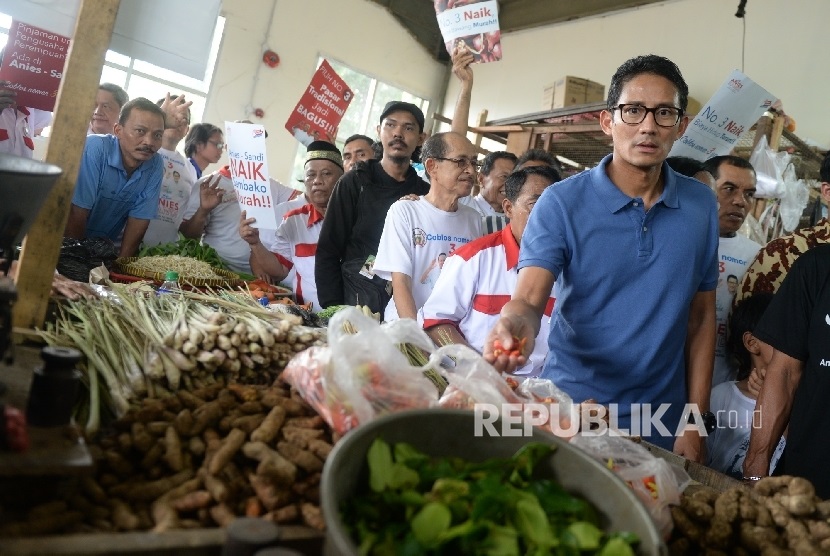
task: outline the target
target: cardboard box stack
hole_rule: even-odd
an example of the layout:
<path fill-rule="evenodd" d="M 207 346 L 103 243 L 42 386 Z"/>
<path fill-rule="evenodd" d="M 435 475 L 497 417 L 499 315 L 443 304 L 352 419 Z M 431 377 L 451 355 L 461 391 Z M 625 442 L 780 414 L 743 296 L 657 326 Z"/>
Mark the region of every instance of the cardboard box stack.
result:
<path fill-rule="evenodd" d="M 582 78 L 571 76 L 566 76 L 545 87 L 543 94 L 542 109 L 546 110 L 562 108 L 569 106 L 601 102 L 605 101 L 605 89 L 604 85 Z"/>

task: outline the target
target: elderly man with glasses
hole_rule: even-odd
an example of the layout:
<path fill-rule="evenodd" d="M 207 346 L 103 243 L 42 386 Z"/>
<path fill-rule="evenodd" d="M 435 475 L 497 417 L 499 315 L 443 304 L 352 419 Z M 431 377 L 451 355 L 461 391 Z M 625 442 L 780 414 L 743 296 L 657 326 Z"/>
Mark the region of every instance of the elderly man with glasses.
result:
<path fill-rule="evenodd" d="M 673 144 L 686 130 L 687 86 L 676 64 L 664 57 L 650 55 L 633 58 L 618 68 L 611 81 L 606 109 L 600 115 L 601 128 L 613 141 L 613 152 L 596 167 L 565 180 L 543 193 L 530 217 L 522 239 L 517 287 L 485 345 L 484 357 L 501 370 L 510 370 L 524 363 L 533 346 L 555 280 L 557 285 L 557 300 L 550 324 L 549 355 L 542 373 L 577 401 L 593 398 L 608 408 L 613 425 L 698 462 L 702 459 L 702 437 L 710 424 L 709 403 L 715 342 L 715 290 L 718 278 L 717 256 L 718 240 L 717 204 L 713 192 L 702 183 L 676 173 L 664 162 Z M 516 337 L 527 339 L 522 356 L 512 355 Z M 495 352 L 494 341 L 499 340 L 505 353 Z"/>
<path fill-rule="evenodd" d="M 385 320 L 390 321 L 399 318 L 418 318 L 418 314 L 429 296 L 434 282 L 429 275 L 440 273 L 442 260 L 459 248 L 482 235 L 481 217 L 474 209 L 459 204 L 458 199 L 469 195 L 475 182 L 479 164 L 474 146 L 465 136 L 453 132 L 435 134 L 424 143 L 421 156 L 430 180 L 430 191 L 416 201 L 402 200 L 392 205 L 387 214 L 373 270 L 380 278 L 392 281 L 392 299 L 385 310 Z"/>

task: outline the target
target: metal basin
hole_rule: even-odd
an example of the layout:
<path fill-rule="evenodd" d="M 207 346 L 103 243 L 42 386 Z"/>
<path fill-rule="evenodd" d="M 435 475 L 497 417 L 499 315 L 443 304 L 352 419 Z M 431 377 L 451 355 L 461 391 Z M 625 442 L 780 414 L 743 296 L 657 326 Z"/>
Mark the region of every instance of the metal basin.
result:
<path fill-rule="evenodd" d="M 339 508 L 342 502 L 355 494 L 359 484 L 365 484 L 368 473 L 366 454 L 373 440 L 379 436 L 389 443 L 406 442 L 428 455 L 462 457 L 469 461 L 483 461 L 490 458 L 511 456 L 522 446 L 531 441 L 550 442 L 558 448 L 547 461 L 540 464 L 537 473 L 557 480 L 568 492 L 582 496 L 593 504 L 602 515 L 606 531 L 632 531 L 642 539 L 637 552 L 642 555 L 655 556 L 667 554 L 667 548 L 649 514 L 631 489 L 613 473 L 583 452 L 549 433 L 534 428 L 532 436 L 474 436 L 474 412 L 461 410 L 423 409 L 394 414 L 367 423 L 348 433 L 335 447 L 325 463 L 321 486 L 321 504 L 327 526 L 325 555 L 350 555 L 359 553 L 344 527 Z M 496 430 L 502 430 L 497 421 Z"/>

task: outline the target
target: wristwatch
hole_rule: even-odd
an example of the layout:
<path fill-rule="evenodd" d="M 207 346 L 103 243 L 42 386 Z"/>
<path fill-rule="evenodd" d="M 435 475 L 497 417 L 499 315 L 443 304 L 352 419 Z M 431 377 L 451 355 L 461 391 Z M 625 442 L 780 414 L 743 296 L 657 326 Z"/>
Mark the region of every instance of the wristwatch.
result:
<path fill-rule="evenodd" d="M 709 411 L 701 413 L 702 420 L 707 434 L 711 434 L 717 427 L 717 419 L 714 413 Z M 695 424 L 695 413 L 690 413 L 688 417 L 688 424 Z"/>

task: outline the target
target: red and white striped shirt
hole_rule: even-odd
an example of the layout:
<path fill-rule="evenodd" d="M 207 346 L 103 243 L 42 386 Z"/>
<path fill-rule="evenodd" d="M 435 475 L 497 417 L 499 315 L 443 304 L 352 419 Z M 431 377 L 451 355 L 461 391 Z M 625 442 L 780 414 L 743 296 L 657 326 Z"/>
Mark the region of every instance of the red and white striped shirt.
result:
<path fill-rule="evenodd" d="M 498 320 L 501 309 L 510 299 L 516 287 L 518 276 L 517 268 L 519 248 L 509 224 L 501 231 L 489 234 L 458 248 L 453 255 L 447 258 L 440 275 L 430 296 L 423 307 L 423 325 L 425 329 L 442 324 L 454 325 L 473 348 L 481 352 L 488 334 Z M 547 344 L 550 317 L 554 306 L 554 298 L 550 297 L 546 305 L 539 333 L 527 365 L 515 372 L 520 375 L 537 376 L 541 372 L 548 349 Z"/>
<path fill-rule="evenodd" d="M 276 240 L 274 244 L 274 254 L 283 266 L 295 269 L 295 275 L 293 287 L 298 304 L 312 302 L 312 309 L 320 309 L 314 275 L 317 245 L 323 221 L 323 216 L 312 204 L 305 204 L 286 213 L 276 233 Z"/>

